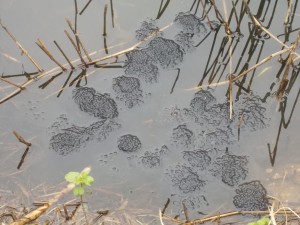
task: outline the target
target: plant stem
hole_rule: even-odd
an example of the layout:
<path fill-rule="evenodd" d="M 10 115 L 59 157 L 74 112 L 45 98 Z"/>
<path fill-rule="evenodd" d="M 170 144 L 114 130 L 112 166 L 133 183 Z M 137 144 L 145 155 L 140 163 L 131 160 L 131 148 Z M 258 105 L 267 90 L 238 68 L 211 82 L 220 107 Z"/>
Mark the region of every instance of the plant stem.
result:
<path fill-rule="evenodd" d="M 87 225 L 89 225 L 89 224 L 86 212 L 83 202 L 83 195 L 80 195 L 80 200 L 82 207 L 82 208 L 86 222 Z M 82 183 L 81 186 L 82 187 L 83 187 Z"/>

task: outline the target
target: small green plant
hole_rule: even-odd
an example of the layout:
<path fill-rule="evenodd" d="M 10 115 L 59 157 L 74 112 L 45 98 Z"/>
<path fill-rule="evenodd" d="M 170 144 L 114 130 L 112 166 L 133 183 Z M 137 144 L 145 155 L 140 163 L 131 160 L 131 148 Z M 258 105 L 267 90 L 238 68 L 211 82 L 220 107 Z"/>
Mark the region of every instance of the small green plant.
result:
<path fill-rule="evenodd" d="M 254 222 L 248 223 L 248 225 L 268 225 L 270 223 L 270 219 L 266 217 L 264 217 L 260 219 L 259 220 Z"/>
<path fill-rule="evenodd" d="M 65 180 L 72 184 L 76 185 L 75 186 L 73 189 L 73 195 L 77 197 L 78 195 L 80 198 L 80 200 L 85 218 L 88 225 L 88 221 L 86 213 L 83 202 L 83 196 L 86 192 L 87 194 L 86 186 L 90 186 L 93 184 L 94 180 L 95 179 L 91 176 L 89 174 L 92 168 L 88 167 L 83 170 L 84 171 L 78 172 L 68 172 L 65 176 Z"/>

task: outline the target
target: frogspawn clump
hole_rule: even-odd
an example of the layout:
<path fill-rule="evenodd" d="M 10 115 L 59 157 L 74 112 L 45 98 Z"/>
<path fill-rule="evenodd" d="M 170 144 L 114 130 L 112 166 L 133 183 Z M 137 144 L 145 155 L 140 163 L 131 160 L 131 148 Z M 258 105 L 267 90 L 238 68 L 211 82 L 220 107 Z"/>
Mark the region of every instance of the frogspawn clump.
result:
<path fill-rule="evenodd" d="M 183 48 L 185 52 L 191 52 L 195 49 L 194 45 L 194 41 L 193 38 L 194 34 L 182 32 L 182 31 L 178 33 L 175 37 L 175 39 L 176 43 L 177 43 Z"/>
<path fill-rule="evenodd" d="M 183 31 L 187 33 L 191 33 L 201 36 L 205 35 L 207 32 L 206 26 L 205 25 L 201 20 L 201 19 L 196 16 L 195 15 L 190 13 L 185 13 L 181 12 L 175 17 L 174 22 L 175 24 L 183 30 L 181 31 Z"/>
<path fill-rule="evenodd" d="M 129 108 L 131 108 L 137 105 L 142 102 L 142 92 L 140 88 L 140 82 L 138 78 L 132 77 L 123 76 L 119 76 L 119 77 L 114 78 L 112 83 L 112 87 L 117 96 L 117 99 L 124 101 L 125 105 Z"/>
<path fill-rule="evenodd" d="M 175 168 L 170 170 L 169 175 L 174 186 L 179 188 L 180 191 L 184 193 L 191 193 L 197 191 L 195 190 L 200 190 L 205 186 L 206 182 L 200 178 L 198 174 L 195 172 L 189 167 L 178 165 Z"/>
<path fill-rule="evenodd" d="M 234 186 L 238 184 L 243 180 L 245 179 L 248 173 L 248 169 L 247 167 L 248 161 L 247 156 L 242 156 L 232 155 L 228 153 L 220 157 L 216 158 L 211 167 L 210 172 L 211 172 L 213 176 L 220 178 L 224 183 L 230 186 Z"/>
<path fill-rule="evenodd" d="M 140 41 L 144 41 L 146 39 L 151 37 L 156 36 L 159 34 L 159 28 L 156 24 L 155 20 L 151 19 L 149 19 L 142 22 L 140 28 L 136 30 L 136 39 Z"/>
<path fill-rule="evenodd" d="M 194 97 L 191 101 L 190 104 L 191 108 L 197 115 L 202 114 L 215 104 L 216 104 L 216 98 L 212 95 L 210 91 L 204 90 L 199 90 L 199 91 L 195 93 Z"/>
<path fill-rule="evenodd" d="M 125 70 L 125 74 L 130 76 L 135 75 L 142 79 L 146 82 L 148 83 L 152 83 L 157 82 L 157 79 L 159 72 L 158 68 L 154 63 L 153 59 L 147 54 L 147 50 L 145 49 L 134 49 L 126 54 L 127 59 L 124 66 Z"/>
<path fill-rule="evenodd" d="M 187 148 L 190 147 L 193 143 L 194 137 L 194 133 L 190 130 L 189 130 L 185 124 L 181 125 L 180 125 L 173 129 L 172 138 L 172 142 L 178 147 L 183 147 Z"/>
<path fill-rule="evenodd" d="M 118 140 L 118 146 L 119 150 L 126 152 L 135 152 L 141 149 L 142 144 L 141 143 L 141 142 L 137 136 L 129 134 L 128 134 L 121 136 Z"/>
<path fill-rule="evenodd" d="M 66 132 L 59 133 L 51 137 L 50 142 L 50 149 L 54 150 L 56 152 L 60 155 L 65 156 L 73 152 L 78 151 L 84 145 L 86 141 L 82 136 L 81 134 L 75 133 L 71 131 L 64 131 Z"/>
<path fill-rule="evenodd" d="M 169 68 L 173 68 L 184 60 L 183 59 L 184 52 L 181 48 L 175 41 L 168 39 L 160 37 L 157 37 L 152 40 L 151 40 L 146 49 L 145 49 L 147 54 L 151 57 L 154 62 L 154 63 L 158 64 L 164 69 Z"/>
<path fill-rule="evenodd" d="M 240 120 L 242 121 L 241 126 L 242 129 L 247 129 L 251 131 L 254 131 L 265 128 L 268 126 L 268 121 L 271 120 L 267 117 L 266 116 L 267 112 L 266 114 L 267 109 L 263 106 L 262 102 L 259 96 L 252 94 L 242 94 L 239 98 L 239 99 L 235 104 L 235 106 L 238 112 Z"/>
<path fill-rule="evenodd" d="M 190 165 L 194 168 L 196 168 L 200 170 L 204 170 L 207 169 L 211 162 L 211 158 L 208 153 L 208 152 L 203 150 L 200 150 L 196 151 L 184 151 L 183 154 L 183 159 L 187 160 Z"/>
<path fill-rule="evenodd" d="M 74 101 L 78 104 L 80 109 L 85 112 L 96 117 L 98 117 L 104 119 L 110 118 L 114 118 L 118 116 L 118 111 L 116 102 L 108 95 L 110 94 L 101 94 L 97 92 L 92 88 L 86 87 L 80 87 L 73 90 L 73 97 Z"/>
<path fill-rule="evenodd" d="M 236 190 L 237 195 L 234 196 L 233 201 L 234 204 L 238 209 L 248 211 L 255 211 L 266 210 L 268 209 L 268 205 L 269 203 L 266 197 L 267 193 L 266 189 L 263 186 L 260 182 L 261 181 L 254 180 L 256 181 L 247 182 L 240 185 L 238 187 Z"/>

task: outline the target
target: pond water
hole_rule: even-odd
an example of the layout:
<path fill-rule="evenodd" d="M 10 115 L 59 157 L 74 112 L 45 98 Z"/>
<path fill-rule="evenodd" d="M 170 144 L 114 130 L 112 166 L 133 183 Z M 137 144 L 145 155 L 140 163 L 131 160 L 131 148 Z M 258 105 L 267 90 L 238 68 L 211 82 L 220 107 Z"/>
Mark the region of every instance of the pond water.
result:
<path fill-rule="evenodd" d="M 200 217 L 199 211 L 205 214 L 235 210 L 265 210 L 270 202 L 265 196 L 272 196 L 291 206 L 299 204 L 298 188 L 300 168 L 298 148 L 300 141 L 297 137 L 300 123 L 298 98 L 300 93 L 298 76 L 299 66 L 296 60 L 287 72 L 289 82 L 282 99 L 278 101 L 276 94 L 285 71 L 284 61 L 288 59 L 287 53 L 275 57 L 249 73 L 232 84 L 232 119 L 230 119 L 229 88 L 229 74 L 236 76 L 270 55 L 283 49 L 282 44 L 260 29 L 256 30 L 240 1 L 217 3 L 217 9 L 205 2 L 186 0 L 162 1 L 161 13 L 159 0 L 123 0 L 113 1 L 113 17 L 110 1 L 92 1 L 81 15 L 75 15 L 74 1 L 43 1 L 31 0 L 26 2 L 14 1 L 1 1 L 0 6 L 1 21 L 46 72 L 30 75 L 38 70 L 19 50 L 3 28 L 0 33 L 0 65 L 2 78 L 27 87 L 19 93 L 18 88 L 3 81 L 0 82 L 0 147 L 0 176 L 1 201 L 6 193 L 14 193 L 22 204 L 29 204 L 43 195 L 60 190 L 57 185 L 63 186 L 64 175 L 70 171 L 79 171 L 90 165 L 92 169 L 91 175 L 95 178 L 92 195 L 87 197 L 90 210 L 109 209 L 113 211 L 122 206 L 137 213 L 141 210 L 150 214 L 156 214 L 169 198 L 171 202 L 166 213 L 183 217 L 181 203 L 185 202 L 192 217 Z M 251 11 L 272 34 L 286 45 L 293 45 L 297 36 L 299 27 L 298 0 L 292 4 L 291 14 L 287 16 L 288 6 L 285 1 L 263 1 L 259 4 L 249 2 Z M 64 32 L 72 33 L 64 19 L 69 18 L 76 28 L 82 42 L 93 60 L 102 59 L 86 69 Z M 40 38 L 56 59 L 68 69 L 64 72 L 44 54 L 35 43 Z M 32 144 L 21 168 L 16 169 L 26 147 L 14 137 L 14 130 Z M 72 70 L 52 41 L 57 41 L 76 69 Z M 105 5 L 107 5 L 106 24 L 107 36 L 103 35 Z M 223 21 L 230 21 L 228 35 Z M 79 13 L 86 3 L 78 2 Z M 13 93 L 18 94 L 6 100 Z M 84 57 L 85 64 L 90 62 Z"/>

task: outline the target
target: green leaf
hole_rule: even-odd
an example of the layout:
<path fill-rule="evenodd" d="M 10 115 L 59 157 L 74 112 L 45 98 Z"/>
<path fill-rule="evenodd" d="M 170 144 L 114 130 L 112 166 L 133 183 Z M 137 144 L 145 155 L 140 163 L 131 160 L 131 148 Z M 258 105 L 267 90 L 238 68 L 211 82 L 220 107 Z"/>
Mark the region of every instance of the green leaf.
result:
<path fill-rule="evenodd" d="M 246 225 L 257 225 L 257 223 L 255 222 L 251 222 Z"/>
<path fill-rule="evenodd" d="M 84 195 L 85 189 L 82 187 L 78 186 L 74 188 L 73 191 L 73 195 L 76 196 L 80 196 Z"/>
<path fill-rule="evenodd" d="M 84 184 L 88 186 L 91 186 L 94 181 L 94 178 L 90 176 L 87 176 L 86 179 L 83 180 Z"/>
<path fill-rule="evenodd" d="M 77 172 L 70 172 L 65 175 L 65 180 L 71 183 L 77 184 L 76 179 L 77 181 L 77 178 L 80 174 Z"/>
<path fill-rule="evenodd" d="M 266 217 L 264 217 L 260 219 L 259 220 L 254 222 L 248 223 L 248 225 L 268 225 L 270 221 L 270 219 Z"/>

